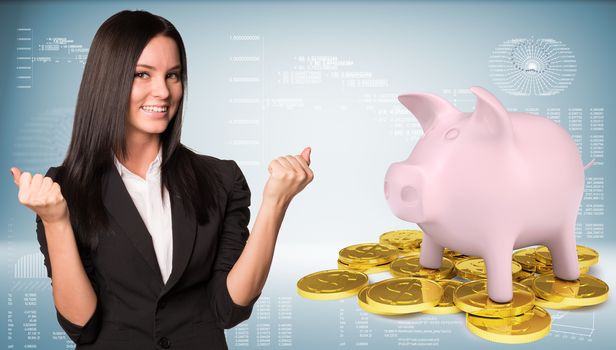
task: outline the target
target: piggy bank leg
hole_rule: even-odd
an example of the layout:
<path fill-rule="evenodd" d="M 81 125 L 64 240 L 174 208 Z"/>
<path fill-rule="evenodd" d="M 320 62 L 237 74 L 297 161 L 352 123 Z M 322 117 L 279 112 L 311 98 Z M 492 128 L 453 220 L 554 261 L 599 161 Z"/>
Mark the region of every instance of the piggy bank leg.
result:
<path fill-rule="evenodd" d="M 511 301 L 513 296 L 512 285 L 512 264 L 511 257 L 513 250 L 513 246 L 509 247 L 510 248 L 499 246 L 493 248 L 490 252 L 483 257 L 486 265 L 487 279 L 487 286 L 489 298 L 493 301 L 499 303 L 506 303 Z"/>
<path fill-rule="evenodd" d="M 566 280 L 575 280 L 579 278 L 579 264 L 577 256 L 575 237 L 574 230 L 575 225 L 570 225 L 570 227 L 564 235 L 559 235 L 558 238 L 552 240 L 546 243 L 552 257 L 553 270 L 556 277 Z"/>
<path fill-rule="evenodd" d="M 442 263 L 443 247 L 436 243 L 429 235 L 424 233 L 422 240 L 421 246 L 420 257 L 420 266 L 427 268 L 436 269 L 440 268 Z"/>

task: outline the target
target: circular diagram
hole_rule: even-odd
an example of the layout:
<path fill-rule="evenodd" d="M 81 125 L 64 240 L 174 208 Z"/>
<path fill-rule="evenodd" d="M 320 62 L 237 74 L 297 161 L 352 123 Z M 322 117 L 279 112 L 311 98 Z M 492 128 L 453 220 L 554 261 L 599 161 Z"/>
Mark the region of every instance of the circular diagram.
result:
<path fill-rule="evenodd" d="M 525 96 L 533 95 L 540 96 L 555 95 L 565 90 L 574 80 L 577 69 L 576 59 L 571 50 L 562 42 L 552 39 L 533 39 L 522 38 L 505 41 L 495 48 L 489 59 L 489 66 L 490 76 L 495 84 L 504 91 L 512 95 Z"/>

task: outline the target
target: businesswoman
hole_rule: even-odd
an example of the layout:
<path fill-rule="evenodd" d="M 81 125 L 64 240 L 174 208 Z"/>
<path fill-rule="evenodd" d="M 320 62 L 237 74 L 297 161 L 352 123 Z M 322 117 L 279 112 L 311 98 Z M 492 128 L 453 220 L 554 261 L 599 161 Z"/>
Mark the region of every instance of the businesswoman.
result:
<path fill-rule="evenodd" d="M 223 349 L 227 347 L 223 331 L 248 318 L 267 278 L 277 237 L 285 212 L 293 197 L 313 179 L 310 163 L 310 149 L 306 147 L 300 155 L 279 157 L 269 164 L 270 176 L 263 191 L 263 199 L 251 233 L 248 232 L 250 192 L 244 176 L 235 162 L 197 154 L 180 143 L 182 111 L 187 78 L 186 52 L 180 34 L 167 19 L 142 11 L 123 11 L 112 16 L 101 25 L 92 42 L 79 91 L 71 140 L 66 158 L 60 166 L 50 168 L 46 175 L 27 173 L 13 166 L 11 172 L 19 189 L 18 200 L 36 213 L 37 235 L 51 282 L 58 322 L 80 349 Z"/>

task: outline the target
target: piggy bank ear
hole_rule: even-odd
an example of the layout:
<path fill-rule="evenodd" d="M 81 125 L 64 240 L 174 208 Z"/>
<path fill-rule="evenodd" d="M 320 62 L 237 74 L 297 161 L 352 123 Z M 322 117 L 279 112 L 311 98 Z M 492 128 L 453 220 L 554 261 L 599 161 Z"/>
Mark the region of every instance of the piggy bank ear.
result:
<path fill-rule="evenodd" d="M 453 113 L 460 113 L 456 108 L 451 105 L 448 101 L 436 95 L 425 93 L 411 93 L 398 96 L 398 100 L 417 118 L 424 132 L 424 133 L 439 119 L 446 115 Z"/>
<path fill-rule="evenodd" d="M 478 126 L 478 129 L 488 133 L 489 135 L 504 139 L 512 138 L 513 132 L 511 120 L 505 108 L 495 96 L 485 89 L 475 86 L 470 88 L 471 92 L 476 95 L 477 99 L 475 110 L 472 115 L 471 118 L 473 124 Z"/>

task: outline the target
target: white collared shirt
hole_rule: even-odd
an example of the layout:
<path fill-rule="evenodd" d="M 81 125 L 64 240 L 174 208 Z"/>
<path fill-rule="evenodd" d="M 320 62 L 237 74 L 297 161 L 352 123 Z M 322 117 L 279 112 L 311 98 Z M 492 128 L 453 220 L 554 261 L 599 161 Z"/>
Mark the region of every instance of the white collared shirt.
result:
<path fill-rule="evenodd" d="M 160 172 L 160 168 L 162 161 L 162 145 L 156 157 L 149 167 L 147 171 L 144 179 L 128 170 L 117 158 L 114 153 L 114 162 L 123 181 L 136 207 L 152 238 L 154 248 L 164 283 L 166 283 L 172 271 L 172 255 L 173 251 L 172 220 L 169 194 L 167 188 L 164 189 L 164 198 L 161 198 L 160 183 L 161 179 Z"/>

